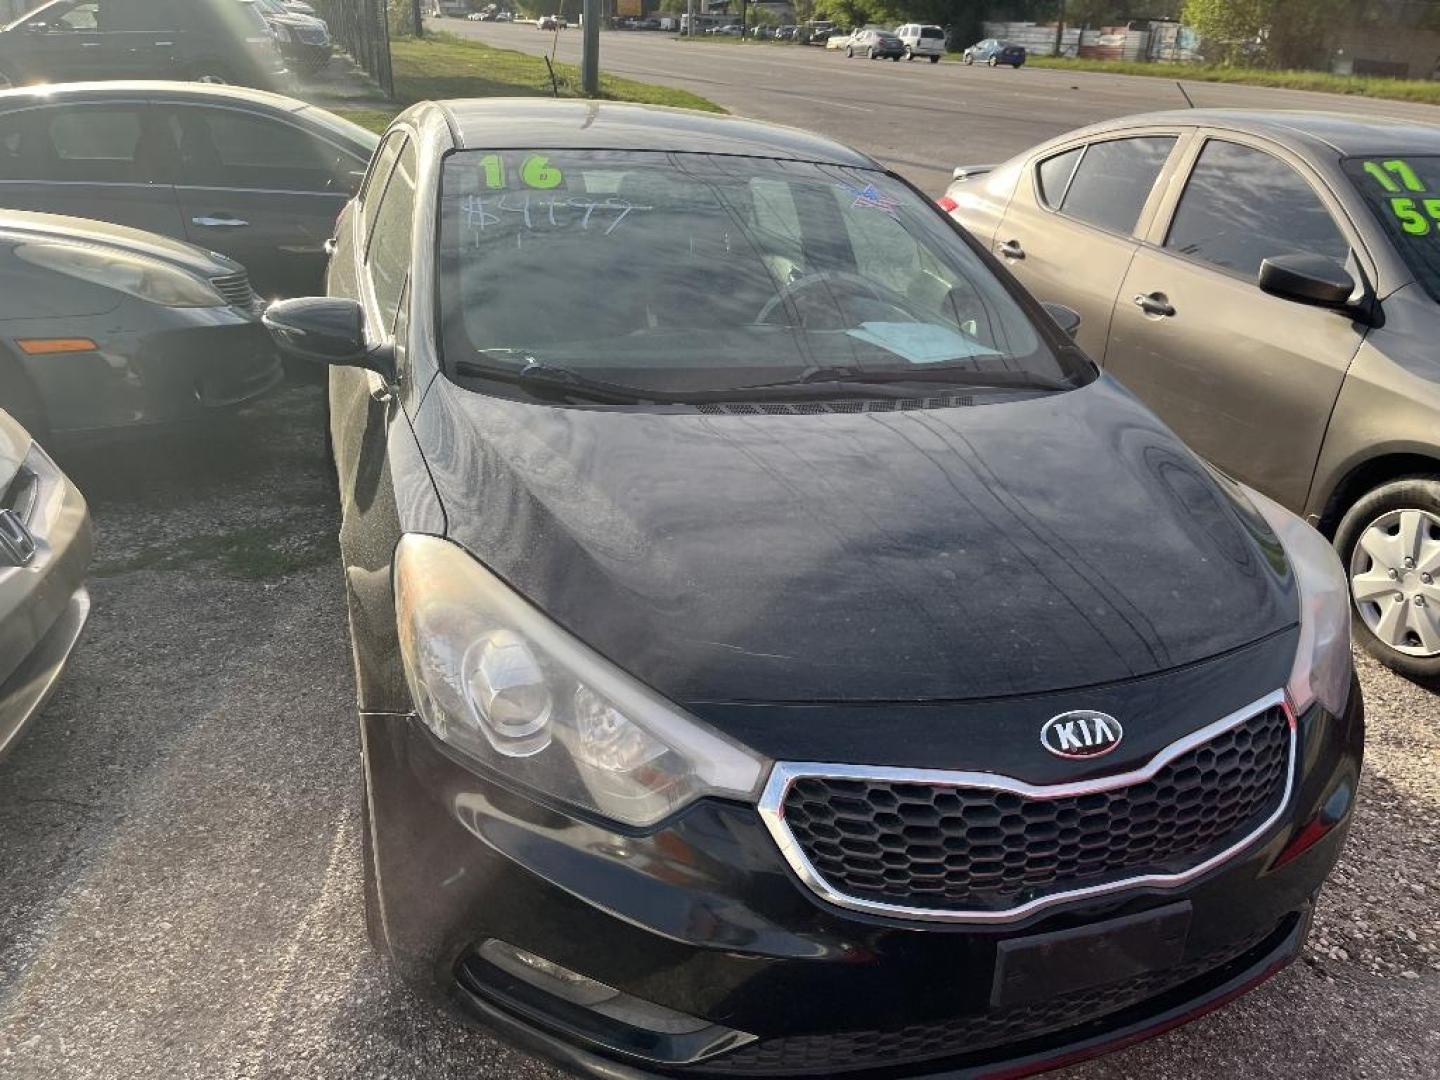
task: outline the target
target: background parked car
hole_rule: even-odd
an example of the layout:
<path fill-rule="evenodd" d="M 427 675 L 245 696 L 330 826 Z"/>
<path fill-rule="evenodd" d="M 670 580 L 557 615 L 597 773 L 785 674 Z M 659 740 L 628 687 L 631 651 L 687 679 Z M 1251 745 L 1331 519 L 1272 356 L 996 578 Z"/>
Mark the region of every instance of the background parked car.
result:
<path fill-rule="evenodd" d="M 291 69 L 307 74 L 313 74 L 323 69 L 331 59 L 333 48 L 327 24 L 322 19 L 293 11 L 279 0 L 253 0 L 262 10 L 274 33 L 282 56 Z"/>
<path fill-rule="evenodd" d="M 899 38 L 888 31 L 871 29 L 864 29 L 851 36 L 845 48 L 847 58 L 859 55 L 869 59 L 889 59 L 897 62 L 904 56 L 905 48 Z"/>
<path fill-rule="evenodd" d="M 236 259 L 248 269 L 258 290 L 267 297 L 312 292 L 321 280 L 326 257 L 323 248 L 338 213 L 363 175 L 377 140 L 373 133 L 303 102 L 257 90 L 178 83 L 109 82 L 0 92 L 0 206 L 93 217 L 193 242 Z"/>
<path fill-rule="evenodd" d="M 85 434 L 134 426 L 190 420 L 258 397 L 282 379 L 281 367 L 258 322 L 262 305 L 251 289 L 243 267 L 221 255 L 157 235 L 92 220 L 0 210 L 0 403 L 39 437 Z"/>
<path fill-rule="evenodd" d="M 836 30 L 832 31 L 825 37 L 824 46 L 827 51 L 840 50 L 846 48 L 857 34 L 861 32 L 858 28 L 847 31 Z"/>
<path fill-rule="evenodd" d="M 1386 664 L 1415 677 L 1440 677 L 1440 361 L 1440 281 L 1433 248 L 1440 230 L 1440 127 L 1371 117 L 1351 119 L 1325 114 L 1188 111 L 1135 116 L 1060 137 L 992 171 L 976 170 L 952 185 L 944 203 L 961 223 L 991 246 L 1031 290 L 1082 311 L 1081 344 L 1159 413 L 1190 445 L 1221 468 L 1306 517 L 1333 539 L 1351 575 L 1357 639 Z"/>
<path fill-rule="evenodd" d="M 6 412 L 4 394 L 0 389 L 0 758 L 4 757 L 52 693 L 87 621 L 90 603 L 84 580 L 94 546 L 86 500 L 23 426 Z"/>
<path fill-rule="evenodd" d="M 918 56 L 923 58 L 927 57 L 933 63 L 938 63 L 945 50 L 945 31 L 937 25 L 912 23 L 898 27 L 895 33 L 905 47 L 905 59 L 912 60 Z"/>
<path fill-rule="evenodd" d="M 965 49 L 962 56 L 963 62 L 967 64 L 984 63 L 991 67 L 1008 65 L 1018 69 L 1026 62 L 1027 54 L 1023 46 L 1005 42 L 995 39 L 986 39 Z"/>
<path fill-rule="evenodd" d="M 281 88 L 289 74 L 267 21 L 253 0 L 54 0 L 0 30 L 0 88 L 30 83 L 101 79 L 167 78 Z"/>

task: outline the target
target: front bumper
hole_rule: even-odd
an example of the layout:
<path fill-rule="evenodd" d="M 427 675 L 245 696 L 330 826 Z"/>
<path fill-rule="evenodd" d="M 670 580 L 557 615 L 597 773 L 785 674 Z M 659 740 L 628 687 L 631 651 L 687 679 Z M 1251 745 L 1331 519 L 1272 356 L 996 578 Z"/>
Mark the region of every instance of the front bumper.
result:
<path fill-rule="evenodd" d="M 1068 905 L 1007 925 L 926 924 L 845 911 L 823 902 L 796 879 L 753 808 L 712 799 L 697 803 L 649 834 L 628 835 L 544 805 L 464 766 L 411 717 L 367 714 L 363 727 L 380 945 L 408 980 L 452 996 L 472 1014 L 529 1047 L 593 1076 L 926 1076 L 1015 1075 L 1133 1041 L 1225 1003 L 1289 962 L 1302 945 L 1314 897 L 1340 852 L 1359 775 L 1363 741 L 1363 707 L 1357 685 L 1344 717 L 1313 709 L 1299 720 L 1294 790 L 1282 819 L 1244 851 L 1180 889 L 1144 888 Z M 1180 900 L 1192 908 L 1188 935 L 1179 964 L 1132 984 L 1103 986 L 1014 1013 L 990 1005 L 1000 943 L 1156 911 Z M 637 998 L 754 1039 L 699 1060 L 677 1039 L 645 1039 L 542 997 L 500 976 L 477 951 L 490 938 L 507 943 Z M 1327 812 L 1331 827 L 1301 852 L 1291 844 Z"/>
<path fill-rule="evenodd" d="M 111 316 L 66 319 L 66 335 L 90 338 L 100 346 L 96 351 L 30 356 L 13 347 L 12 353 L 20 359 L 45 408 L 51 432 L 63 436 L 201 419 L 216 410 L 230 408 L 257 399 L 283 381 L 283 367 L 268 335 L 254 313 L 221 307 L 176 311 L 132 313 L 132 321 Z M 6 335 L 15 338 L 54 336 L 54 325 L 34 326 L 31 320 L 17 320 L 5 326 Z"/>
<path fill-rule="evenodd" d="M 24 566 L 0 565 L 0 758 L 4 757 L 52 694 L 86 623 L 90 604 L 83 580 L 94 548 L 91 524 L 84 497 L 44 453 L 33 446 L 25 470 L 28 484 L 26 524 L 37 546 L 33 558 Z"/>

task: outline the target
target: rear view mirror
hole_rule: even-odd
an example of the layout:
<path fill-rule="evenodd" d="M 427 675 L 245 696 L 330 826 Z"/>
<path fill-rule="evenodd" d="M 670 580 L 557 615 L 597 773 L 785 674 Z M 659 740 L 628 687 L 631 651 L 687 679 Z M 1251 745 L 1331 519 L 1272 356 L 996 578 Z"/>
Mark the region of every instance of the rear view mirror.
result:
<path fill-rule="evenodd" d="M 326 297 L 308 297 L 277 301 L 269 305 L 263 316 L 263 322 L 282 353 L 301 360 L 335 366 L 357 367 L 377 372 L 391 383 L 395 377 L 394 362 L 387 348 L 371 348 L 365 337 L 363 308 L 355 300 Z"/>
<path fill-rule="evenodd" d="M 1042 306 L 1063 332 L 1073 339 L 1077 334 L 1082 324 L 1082 316 L 1075 310 L 1063 305 L 1052 302 L 1042 302 Z"/>
<path fill-rule="evenodd" d="M 1258 283 L 1262 291 L 1281 298 L 1321 307 L 1342 308 L 1348 307 L 1355 290 L 1355 281 L 1340 264 L 1326 257 L 1312 254 L 1291 254 L 1268 258 L 1263 261 L 1259 272 Z"/>

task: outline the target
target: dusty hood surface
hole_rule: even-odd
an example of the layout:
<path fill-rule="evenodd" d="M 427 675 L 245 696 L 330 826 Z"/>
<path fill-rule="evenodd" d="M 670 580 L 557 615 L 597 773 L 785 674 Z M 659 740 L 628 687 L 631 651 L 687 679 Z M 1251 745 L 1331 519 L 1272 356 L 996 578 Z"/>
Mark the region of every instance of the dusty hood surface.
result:
<path fill-rule="evenodd" d="M 1296 622 L 1298 610 L 1291 580 L 1264 524 L 1228 497 L 1199 462 L 1150 412 L 1110 379 L 1048 397 L 924 411 L 805 415 L 719 415 L 564 408 L 499 399 L 464 390 L 441 378 L 430 388 L 416 427 L 445 508 L 450 534 L 560 624 L 675 701 L 884 701 L 961 700 L 1091 685 L 1169 669 L 1249 643 Z"/>

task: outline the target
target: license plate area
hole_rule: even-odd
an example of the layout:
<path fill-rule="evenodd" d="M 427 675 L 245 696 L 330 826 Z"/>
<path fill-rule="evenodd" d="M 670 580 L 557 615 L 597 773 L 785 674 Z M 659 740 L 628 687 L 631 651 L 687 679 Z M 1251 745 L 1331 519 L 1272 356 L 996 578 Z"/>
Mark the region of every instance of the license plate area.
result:
<path fill-rule="evenodd" d="M 1178 965 L 1184 954 L 1192 913 L 1188 900 L 1156 910 L 1092 925 L 999 942 L 990 1004 L 996 1008 L 1020 1006 L 1118 982 Z"/>

